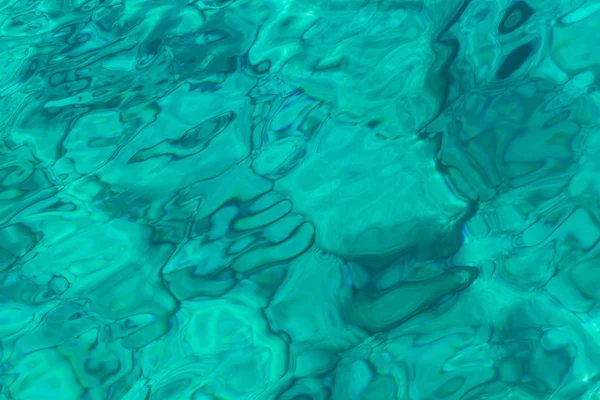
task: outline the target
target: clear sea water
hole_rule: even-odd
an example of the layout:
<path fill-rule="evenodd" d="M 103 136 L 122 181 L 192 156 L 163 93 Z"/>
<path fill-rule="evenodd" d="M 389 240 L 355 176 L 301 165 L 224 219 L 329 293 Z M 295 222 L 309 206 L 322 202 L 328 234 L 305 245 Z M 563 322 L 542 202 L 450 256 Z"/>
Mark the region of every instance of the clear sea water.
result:
<path fill-rule="evenodd" d="M 0 400 L 551 400 L 595 400 L 600 394 L 600 0 L 2 0 L 0 8 Z"/>

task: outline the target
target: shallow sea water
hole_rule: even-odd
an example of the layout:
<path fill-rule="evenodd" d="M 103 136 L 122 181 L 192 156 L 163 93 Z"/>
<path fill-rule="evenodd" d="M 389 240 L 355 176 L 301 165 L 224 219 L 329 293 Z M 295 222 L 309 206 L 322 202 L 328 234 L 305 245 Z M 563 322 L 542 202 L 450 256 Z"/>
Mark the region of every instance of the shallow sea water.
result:
<path fill-rule="evenodd" d="M 165 0 L 4 0 L 0 12 L 0 400 L 361 400 L 600 399 L 600 0 Z"/>

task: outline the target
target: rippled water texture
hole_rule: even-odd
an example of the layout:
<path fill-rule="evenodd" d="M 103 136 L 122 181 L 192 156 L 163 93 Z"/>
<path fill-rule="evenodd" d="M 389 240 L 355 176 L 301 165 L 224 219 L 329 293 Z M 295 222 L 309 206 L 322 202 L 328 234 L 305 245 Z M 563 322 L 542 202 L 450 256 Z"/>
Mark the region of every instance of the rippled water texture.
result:
<path fill-rule="evenodd" d="M 594 400 L 600 397 L 600 0 L 307 0 L 4 0 L 0 8 L 0 400 L 404 400 L 513 399 Z"/>

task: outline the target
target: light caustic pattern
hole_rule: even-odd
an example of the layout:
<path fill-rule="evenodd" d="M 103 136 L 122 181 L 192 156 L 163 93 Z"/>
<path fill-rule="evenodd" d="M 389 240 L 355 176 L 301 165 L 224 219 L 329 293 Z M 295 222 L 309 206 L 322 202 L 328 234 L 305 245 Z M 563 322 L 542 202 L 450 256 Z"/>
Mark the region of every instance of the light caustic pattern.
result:
<path fill-rule="evenodd" d="M 0 11 L 0 399 L 29 400 L 202 400 L 233 399 L 279 400 L 598 399 L 600 391 L 600 34 L 600 3 L 596 0 L 370 0 L 353 2 L 346 0 L 5 0 Z"/>

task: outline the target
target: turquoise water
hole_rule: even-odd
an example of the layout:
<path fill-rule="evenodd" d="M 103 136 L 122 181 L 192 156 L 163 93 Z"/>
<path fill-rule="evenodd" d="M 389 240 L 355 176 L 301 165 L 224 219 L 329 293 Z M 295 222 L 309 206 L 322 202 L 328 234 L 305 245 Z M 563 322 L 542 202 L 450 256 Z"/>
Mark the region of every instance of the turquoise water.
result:
<path fill-rule="evenodd" d="M 0 400 L 230 400 L 361 400 L 600 399 L 600 0 L 309 0 L 42 0 L 4 0 L 0 5 Z"/>

